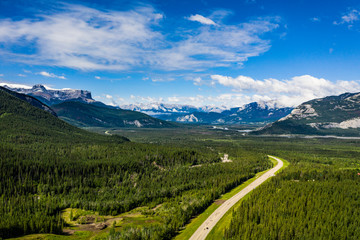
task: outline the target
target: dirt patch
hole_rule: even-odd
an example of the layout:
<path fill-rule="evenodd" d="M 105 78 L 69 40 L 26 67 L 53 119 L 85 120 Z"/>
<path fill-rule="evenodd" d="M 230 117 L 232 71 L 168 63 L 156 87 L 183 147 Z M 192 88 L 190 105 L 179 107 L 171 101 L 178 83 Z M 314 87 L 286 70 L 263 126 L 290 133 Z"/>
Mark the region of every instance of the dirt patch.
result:
<path fill-rule="evenodd" d="M 203 165 L 199 164 L 201 165 L 194 165 L 190 166 L 190 168 L 201 167 Z"/>
<path fill-rule="evenodd" d="M 226 200 L 221 199 L 217 199 L 217 201 L 216 199 L 214 203 L 218 205 L 219 205 L 223 204 Z"/>
<path fill-rule="evenodd" d="M 124 219 L 121 217 L 117 217 L 119 218 L 114 218 L 106 220 L 105 222 L 95 223 L 79 224 L 75 226 L 79 228 L 75 230 L 71 229 L 65 229 L 64 228 L 63 233 L 67 235 L 72 235 L 77 231 L 84 231 L 99 232 L 104 229 L 108 227 L 111 227 L 114 221 L 121 221 Z M 86 216 L 87 219 L 91 221 L 94 220 L 92 216 Z"/>
<path fill-rule="evenodd" d="M 224 154 L 224 158 L 223 156 L 221 159 L 223 163 L 229 162 L 232 162 L 232 160 L 228 159 L 228 154 Z"/>
<path fill-rule="evenodd" d="M 105 223 L 107 226 L 111 226 L 112 225 L 114 221 L 119 222 L 123 221 L 125 219 L 123 217 L 119 217 L 117 218 L 113 218 L 106 221 Z"/>
<path fill-rule="evenodd" d="M 149 220 L 146 220 L 145 223 L 154 223 L 158 221 L 154 219 L 153 219 Z"/>
<path fill-rule="evenodd" d="M 63 232 L 65 235 L 73 235 L 74 234 L 76 230 L 68 229 L 64 229 Z"/>
<path fill-rule="evenodd" d="M 108 226 L 104 223 L 94 223 L 90 224 L 87 224 L 79 225 L 79 230 L 84 231 L 90 231 L 94 232 L 95 231 L 99 231 L 104 229 Z"/>
<path fill-rule="evenodd" d="M 158 205 L 151 210 L 155 211 L 163 205 L 161 204 Z"/>
<path fill-rule="evenodd" d="M 166 169 L 165 168 L 159 165 L 154 161 L 152 164 L 156 167 L 162 171 Z"/>

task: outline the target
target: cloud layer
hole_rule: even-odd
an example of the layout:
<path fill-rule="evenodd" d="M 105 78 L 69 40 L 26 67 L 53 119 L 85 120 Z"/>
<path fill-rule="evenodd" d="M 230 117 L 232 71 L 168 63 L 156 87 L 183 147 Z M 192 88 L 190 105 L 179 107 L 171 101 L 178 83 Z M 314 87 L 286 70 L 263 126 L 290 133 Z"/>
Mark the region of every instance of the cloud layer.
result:
<path fill-rule="evenodd" d="M 332 82 L 323 78 L 318 78 L 308 75 L 297 76 L 287 80 L 278 80 L 273 78 L 262 80 L 256 80 L 250 77 L 244 76 L 239 76 L 235 78 L 219 75 L 212 75 L 211 78 L 214 83 L 229 87 L 234 91 L 252 95 L 252 96 L 264 101 L 275 100 L 280 106 L 296 106 L 306 101 L 331 95 L 338 95 L 347 92 L 360 92 L 360 84 L 356 81 L 345 81 L 339 80 L 335 82 Z"/>
<path fill-rule="evenodd" d="M 87 70 L 142 70 L 149 68 L 164 70 L 197 70 L 211 67 L 236 65 L 246 61 L 248 57 L 256 56 L 267 51 L 271 47 L 270 41 L 262 38 L 263 34 L 278 28 L 278 18 L 260 19 L 235 25 L 216 25 L 213 21 L 198 14 L 192 16 L 188 19 L 204 23 L 196 28 L 191 28 L 180 31 L 175 26 L 170 40 L 168 33 L 160 33 L 161 25 L 166 19 L 152 7 L 142 7 L 127 11 L 103 11 L 79 5 L 64 5 L 63 8 L 50 14 L 37 16 L 32 19 L 26 19 L 18 21 L 10 19 L 0 19 L 0 54 L 9 60 L 41 65 L 56 66 Z"/>
<path fill-rule="evenodd" d="M 113 105 L 142 104 L 167 103 L 172 104 L 191 105 L 199 107 L 205 106 L 228 107 L 226 108 L 236 107 L 240 107 L 251 102 L 266 102 L 268 106 L 277 107 L 295 107 L 302 103 L 313 99 L 320 98 L 332 95 L 339 95 L 346 92 L 360 92 L 360 81 L 345 81 L 341 80 L 334 82 L 322 78 L 318 78 L 308 75 L 297 76 L 286 80 L 278 80 L 273 78 L 262 80 L 256 80 L 250 77 L 244 76 L 239 76 L 235 78 L 219 75 L 212 75 L 210 80 L 207 85 L 217 88 L 221 85 L 229 88 L 229 91 L 223 90 L 223 94 L 206 96 L 201 94 L 190 96 L 183 96 L 175 95 L 167 97 L 139 96 L 132 95 L 128 98 L 108 98 L 106 97 L 98 99 Z M 205 80 L 199 78 L 195 78 L 193 83 L 197 85 Z"/>

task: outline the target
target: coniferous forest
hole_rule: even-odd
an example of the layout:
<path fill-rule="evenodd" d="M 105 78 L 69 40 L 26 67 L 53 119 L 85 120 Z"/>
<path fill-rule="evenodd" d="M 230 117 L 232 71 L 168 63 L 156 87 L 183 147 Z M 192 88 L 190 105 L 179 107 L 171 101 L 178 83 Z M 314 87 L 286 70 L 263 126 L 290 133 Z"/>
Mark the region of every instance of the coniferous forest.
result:
<path fill-rule="evenodd" d="M 118 238 L 169 239 L 195 215 L 201 212 L 223 193 L 252 177 L 255 173 L 269 168 L 271 164 L 263 155 L 242 150 L 232 150 L 232 157 L 247 157 L 229 164 L 222 164 L 217 150 L 204 146 L 191 147 L 193 146 L 159 145 L 129 142 L 125 137 L 101 135 L 78 129 L 35 107 L 0 90 L 0 140 L 0 214 L 0 237 L 5 238 L 14 237 L 34 233 L 52 233 L 61 234 L 66 224 L 62 217 L 62 211 L 67 208 L 74 208 L 95 211 L 102 215 L 116 215 L 141 206 L 163 204 L 165 209 L 160 221 L 145 231 L 139 228 L 120 231 Z"/>
<path fill-rule="evenodd" d="M 285 144 L 276 139 L 272 142 L 262 143 L 268 151 L 290 160 L 290 166 L 267 183 L 254 190 L 250 197 L 233 210 L 231 223 L 226 228 L 223 233 L 225 239 L 359 239 L 360 209 L 360 169 L 359 140 L 314 139 L 306 141 L 302 140 L 295 140 L 289 141 Z"/>

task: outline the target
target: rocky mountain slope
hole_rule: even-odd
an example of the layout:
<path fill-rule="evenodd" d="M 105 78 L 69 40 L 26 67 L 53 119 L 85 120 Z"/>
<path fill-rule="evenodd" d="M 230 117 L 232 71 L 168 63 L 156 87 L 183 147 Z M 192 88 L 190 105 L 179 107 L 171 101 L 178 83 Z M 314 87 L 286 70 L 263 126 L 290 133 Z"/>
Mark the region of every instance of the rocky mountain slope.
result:
<path fill-rule="evenodd" d="M 63 89 L 60 90 L 48 89 L 44 86 L 40 84 L 37 84 L 30 88 L 12 87 L 7 85 L 3 85 L 3 87 L 16 92 L 32 96 L 44 103 L 50 106 L 56 104 L 66 101 L 78 101 L 82 102 L 91 103 L 95 102 L 91 95 L 91 92 L 85 90 Z"/>
<path fill-rule="evenodd" d="M 360 132 L 360 93 L 345 93 L 338 96 L 331 96 L 313 100 L 303 103 L 296 108 L 287 116 L 273 123 L 266 126 L 257 132 L 259 134 L 326 134 L 349 135 L 358 135 Z"/>

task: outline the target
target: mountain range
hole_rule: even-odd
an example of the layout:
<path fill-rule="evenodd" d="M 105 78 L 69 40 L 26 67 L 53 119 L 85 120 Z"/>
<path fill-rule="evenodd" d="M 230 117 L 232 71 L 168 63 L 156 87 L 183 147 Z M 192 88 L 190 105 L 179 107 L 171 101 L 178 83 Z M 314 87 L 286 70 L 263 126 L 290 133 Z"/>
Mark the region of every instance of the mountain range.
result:
<path fill-rule="evenodd" d="M 121 108 L 134 110 L 142 112 L 163 120 L 184 123 L 216 124 L 263 124 L 278 120 L 291 112 L 292 108 L 280 107 L 273 103 L 259 102 L 252 102 L 241 107 L 226 109 L 226 107 L 213 107 L 209 106 L 201 107 L 196 107 L 188 105 L 155 104 L 147 104 L 129 105 L 121 106 Z"/>
<path fill-rule="evenodd" d="M 108 128 L 119 127 L 179 127 L 173 122 L 207 124 L 268 124 L 252 133 L 255 134 L 303 134 L 360 136 L 360 93 L 345 93 L 338 96 L 330 96 L 305 102 L 294 109 L 290 108 L 279 107 L 272 102 L 253 102 L 240 107 L 228 109 L 224 107 L 196 107 L 188 105 L 155 104 L 147 105 L 135 105 L 121 106 L 132 110 L 127 110 L 107 105 L 92 98 L 90 91 L 68 89 L 60 90 L 48 89 L 42 85 L 36 85 L 30 88 L 25 88 L 6 86 L 0 87 L 3 97 L 8 95 L 24 101 L 39 109 L 43 110 L 73 125 L 80 127 L 104 127 Z M 7 116 L 5 111 L 0 117 Z M 153 116 L 148 116 L 145 112 Z"/>
<path fill-rule="evenodd" d="M 265 124 L 279 119 L 289 114 L 292 108 L 287 108 L 277 107 L 274 103 L 254 102 L 240 107 L 228 109 L 224 106 L 219 107 L 209 106 L 197 107 L 188 105 L 156 103 L 148 104 L 138 104 L 124 105 L 120 107 L 115 107 L 107 105 L 92 98 L 91 92 L 84 90 L 62 89 L 52 89 L 39 84 L 29 87 L 14 85 L 3 85 L 3 87 L 13 91 L 31 96 L 39 100 L 43 103 L 53 108 L 56 113 L 59 117 L 72 124 L 83 127 L 87 126 L 118 127 L 130 126 L 143 127 L 169 127 L 174 125 L 165 121 L 184 123 L 211 124 Z M 76 103 L 65 103 L 66 102 L 78 102 Z"/>

